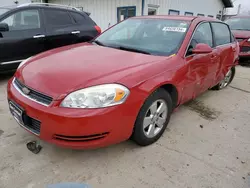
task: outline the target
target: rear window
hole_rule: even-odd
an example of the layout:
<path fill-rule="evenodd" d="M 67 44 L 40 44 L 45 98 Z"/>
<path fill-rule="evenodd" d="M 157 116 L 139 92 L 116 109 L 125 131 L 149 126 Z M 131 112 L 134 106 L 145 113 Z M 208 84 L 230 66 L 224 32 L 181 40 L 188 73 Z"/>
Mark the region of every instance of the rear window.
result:
<path fill-rule="evenodd" d="M 231 33 L 227 25 L 222 23 L 212 23 L 211 22 L 214 33 L 216 47 L 217 46 L 226 44 L 231 43 Z"/>
<path fill-rule="evenodd" d="M 70 16 L 67 11 L 56 10 L 52 10 L 46 9 L 44 10 L 45 14 L 45 18 L 46 24 L 48 24 L 50 26 L 61 26 L 68 25 L 72 24 L 72 20 Z"/>

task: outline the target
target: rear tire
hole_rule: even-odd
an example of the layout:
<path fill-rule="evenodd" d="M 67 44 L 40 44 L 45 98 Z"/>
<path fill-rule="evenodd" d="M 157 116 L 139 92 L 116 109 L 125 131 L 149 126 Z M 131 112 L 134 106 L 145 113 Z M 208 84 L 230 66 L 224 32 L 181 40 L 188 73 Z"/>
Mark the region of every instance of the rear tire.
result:
<path fill-rule="evenodd" d="M 235 73 L 236 72 L 235 67 L 232 67 L 227 73 L 223 80 L 218 84 L 211 89 L 214 90 L 220 90 L 226 88 L 232 81 L 234 79 Z"/>
<path fill-rule="evenodd" d="M 146 146 L 151 144 L 155 142 L 161 137 L 165 130 L 169 122 L 171 113 L 172 113 L 172 100 L 168 92 L 163 89 L 158 89 L 147 98 L 145 102 L 141 108 L 135 123 L 134 130 L 131 138 L 139 145 L 142 146 Z"/>

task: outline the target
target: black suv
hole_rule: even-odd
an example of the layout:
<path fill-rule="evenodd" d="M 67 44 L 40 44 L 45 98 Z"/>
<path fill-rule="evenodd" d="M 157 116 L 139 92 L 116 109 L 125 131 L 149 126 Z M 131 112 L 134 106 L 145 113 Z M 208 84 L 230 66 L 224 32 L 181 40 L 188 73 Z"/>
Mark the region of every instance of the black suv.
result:
<path fill-rule="evenodd" d="M 33 3 L 13 8 L 0 8 L 0 73 L 11 71 L 16 69 L 20 63 L 22 61 L 29 57 L 44 51 L 63 46 L 88 41 L 94 38 L 101 33 L 101 29 L 96 24 L 89 16 L 89 13 L 81 11 L 75 8 L 60 5 L 40 4 Z"/>

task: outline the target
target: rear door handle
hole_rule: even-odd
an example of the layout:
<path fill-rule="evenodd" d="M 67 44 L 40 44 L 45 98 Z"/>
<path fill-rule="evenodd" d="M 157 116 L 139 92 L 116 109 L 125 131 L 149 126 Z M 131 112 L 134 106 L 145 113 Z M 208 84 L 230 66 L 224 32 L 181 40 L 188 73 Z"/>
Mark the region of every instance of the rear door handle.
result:
<path fill-rule="evenodd" d="M 44 38 L 46 36 L 44 35 L 37 35 L 33 36 L 33 38 Z"/>
<path fill-rule="evenodd" d="M 79 31 L 72 31 L 71 34 L 79 34 L 81 32 Z"/>

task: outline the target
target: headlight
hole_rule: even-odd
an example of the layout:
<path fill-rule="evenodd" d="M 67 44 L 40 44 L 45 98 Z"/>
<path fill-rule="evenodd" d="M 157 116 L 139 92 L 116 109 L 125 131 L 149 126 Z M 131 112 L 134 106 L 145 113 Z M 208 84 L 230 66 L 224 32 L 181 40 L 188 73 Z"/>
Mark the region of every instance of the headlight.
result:
<path fill-rule="evenodd" d="M 33 57 L 28 57 L 30 58 L 26 59 L 19 64 L 18 69 L 31 59 Z"/>
<path fill-rule="evenodd" d="M 121 85 L 117 84 L 107 84 L 103 85 L 95 86 L 73 92 L 67 96 L 66 97 L 61 103 L 61 107 L 76 108 L 99 108 L 117 105 L 122 103 L 125 102 L 125 101 L 129 94 L 129 90 L 125 87 Z"/>
<path fill-rule="evenodd" d="M 249 37 L 248 42 L 250 42 L 250 38 Z"/>

